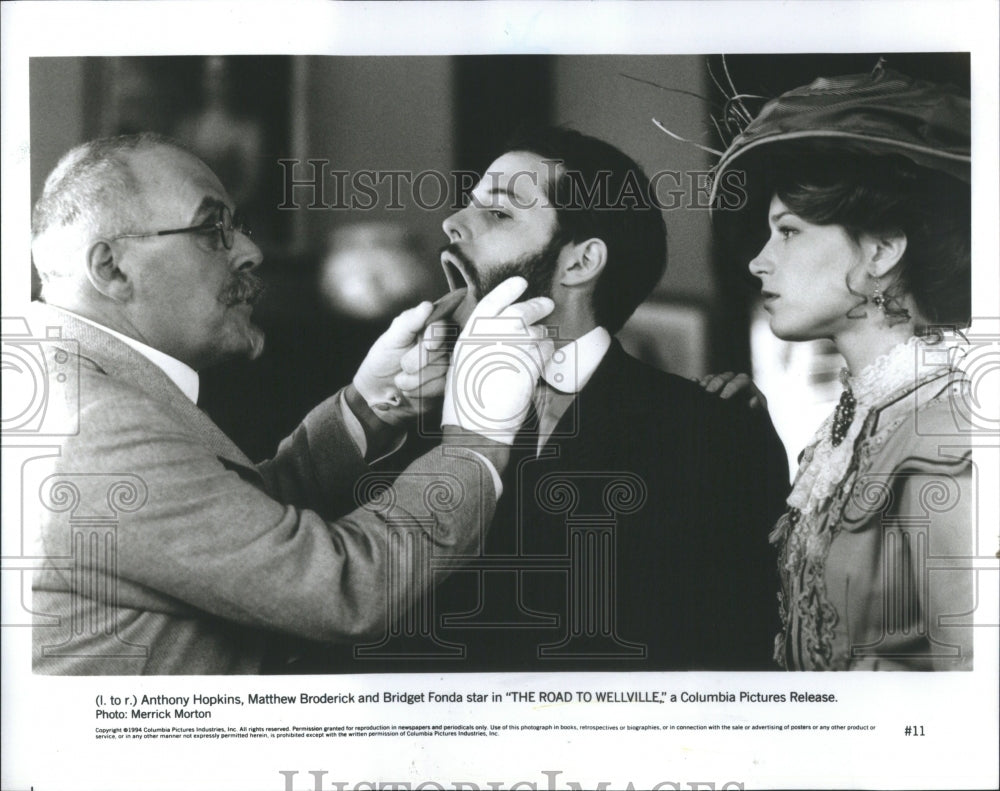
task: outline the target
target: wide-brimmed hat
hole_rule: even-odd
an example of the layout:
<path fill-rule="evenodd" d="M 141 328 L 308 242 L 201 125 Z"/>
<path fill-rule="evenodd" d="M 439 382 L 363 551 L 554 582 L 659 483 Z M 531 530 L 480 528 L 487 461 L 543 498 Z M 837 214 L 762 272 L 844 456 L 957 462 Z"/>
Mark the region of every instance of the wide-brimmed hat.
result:
<path fill-rule="evenodd" d="M 898 154 L 920 166 L 942 172 L 967 182 L 971 179 L 970 101 L 953 87 L 914 79 L 879 64 L 870 74 L 857 74 L 817 79 L 808 85 L 791 90 L 770 101 L 726 149 L 716 167 L 710 203 L 715 208 L 728 171 L 741 170 L 747 173 L 747 186 L 752 188 L 755 170 L 765 158 L 762 154 L 778 154 L 780 146 L 794 143 L 799 147 L 813 143 L 822 148 L 834 148 L 874 155 Z"/>

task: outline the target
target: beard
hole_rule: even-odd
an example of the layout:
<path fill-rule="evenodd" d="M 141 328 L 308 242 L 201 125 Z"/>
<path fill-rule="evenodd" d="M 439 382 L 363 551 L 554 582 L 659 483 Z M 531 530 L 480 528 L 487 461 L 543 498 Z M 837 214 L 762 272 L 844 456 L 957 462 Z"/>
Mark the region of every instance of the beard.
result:
<path fill-rule="evenodd" d="M 462 262 L 464 271 L 477 300 L 483 297 L 508 278 L 516 276 L 524 277 L 528 283 L 527 289 L 517 300 L 521 301 L 540 296 L 551 297 L 553 280 L 559 256 L 566 242 L 555 233 L 548 243 L 537 253 L 524 255 L 515 260 L 502 263 L 485 272 L 481 272 L 473 261 L 466 256 L 454 243 L 443 248 L 442 252 L 446 252 Z"/>
<path fill-rule="evenodd" d="M 263 295 L 265 288 L 262 280 L 257 276 L 249 272 L 236 272 L 224 285 L 216 299 L 228 308 L 245 303 L 251 307 L 257 304 Z M 263 352 L 265 343 L 265 334 L 263 330 L 251 322 L 249 314 L 237 332 L 241 337 L 239 344 L 243 350 L 243 354 L 247 359 L 254 360 L 260 357 Z"/>
<path fill-rule="evenodd" d="M 245 358 L 252 361 L 258 359 L 263 353 L 265 345 L 265 333 L 260 327 L 248 321 L 247 325 L 244 331 L 244 337 L 246 342 L 245 353 L 244 351 Z"/>

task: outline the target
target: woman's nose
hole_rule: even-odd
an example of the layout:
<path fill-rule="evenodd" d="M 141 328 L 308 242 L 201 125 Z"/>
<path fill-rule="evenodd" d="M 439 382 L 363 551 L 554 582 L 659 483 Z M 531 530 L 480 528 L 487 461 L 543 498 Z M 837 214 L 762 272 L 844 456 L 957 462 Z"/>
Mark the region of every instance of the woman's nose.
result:
<path fill-rule="evenodd" d="M 765 244 L 753 259 L 749 263 L 748 267 L 750 272 L 753 276 L 759 277 L 770 271 L 771 265 L 767 252 L 767 245 Z"/>

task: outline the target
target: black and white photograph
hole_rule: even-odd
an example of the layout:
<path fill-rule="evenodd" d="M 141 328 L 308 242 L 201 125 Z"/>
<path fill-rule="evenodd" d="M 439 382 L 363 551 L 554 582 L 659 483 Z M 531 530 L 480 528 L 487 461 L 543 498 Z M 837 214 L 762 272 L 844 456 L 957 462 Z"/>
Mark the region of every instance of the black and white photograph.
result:
<path fill-rule="evenodd" d="M 1000 328 L 994 223 L 998 208 L 996 5 L 968 2 L 943 25 L 944 3 L 302 3 L 19 3 L 3 7 L 3 789 L 669 788 L 988 788 L 997 785 Z"/>

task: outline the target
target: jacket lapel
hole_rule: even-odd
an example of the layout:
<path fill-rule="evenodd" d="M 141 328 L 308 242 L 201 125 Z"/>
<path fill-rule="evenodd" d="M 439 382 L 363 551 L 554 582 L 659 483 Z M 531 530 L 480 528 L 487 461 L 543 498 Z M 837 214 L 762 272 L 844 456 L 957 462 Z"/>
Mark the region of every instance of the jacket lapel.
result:
<path fill-rule="evenodd" d="M 622 369 L 626 355 L 617 339 L 613 338 L 610 347 L 589 380 L 560 419 L 549 444 L 558 444 L 561 457 L 582 461 L 594 454 L 597 458 L 606 459 L 610 450 L 608 442 L 621 435 L 614 428 L 619 425 L 617 419 L 622 409 L 621 398 L 623 378 Z"/>
<path fill-rule="evenodd" d="M 255 465 L 214 423 L 211 419 L 190 400 L 163 371 L 134 349 L 113 336 L 86 322 L 81 321 L 71 314 L 40 303 L 32 303 L 45 327 L 58 326 L 62 328 L 62 338 L 76 341 L 80 345 L 78 350 L 67 348 L 67 352 L 89 360 L 106 374 L 144 392 L 152 398 L 168 406 L 195 435 L 220 458 L 253 471 L 257 477 Z"/>

